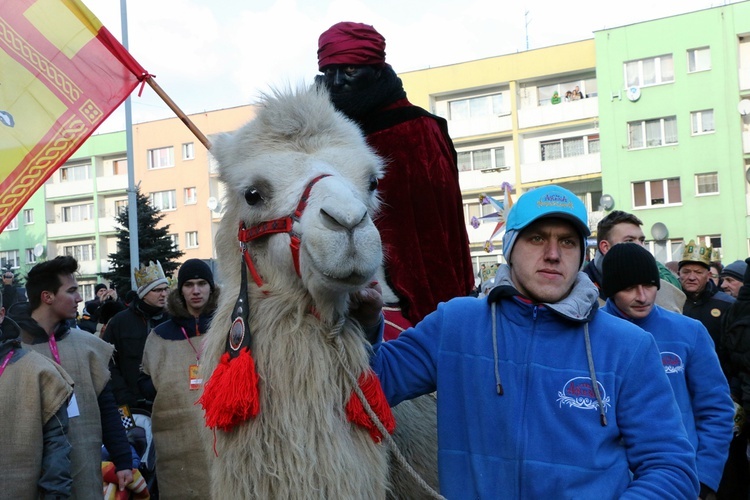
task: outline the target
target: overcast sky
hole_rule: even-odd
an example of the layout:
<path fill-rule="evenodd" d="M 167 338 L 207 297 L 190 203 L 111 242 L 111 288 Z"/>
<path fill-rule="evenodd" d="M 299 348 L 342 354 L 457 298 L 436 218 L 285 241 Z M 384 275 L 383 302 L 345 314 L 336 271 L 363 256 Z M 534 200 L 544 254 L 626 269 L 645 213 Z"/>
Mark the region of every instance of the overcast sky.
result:
<path fill-rule="evenodd" d="M 260 92 L 272 86 L 310 84 L 317 73 L 317 40 L 320 33 L 338 21 L 356 21 L 373 25 L 386 39 L 386 59 L 397 73 L 511 53 L 531 49 L 591 38 L 594 31 L 732 3 L 728 0 L 606 0 L 569 2 L 546 0 L 521 0 L 517 2 L 493 0 L 131 0 L 127 2 L 129 50 L 178 105 L 188 114 L 254 103 Z M 147 85 L 141 98 L 133 94 L 133 119 L 135 123 L 174 116 Z M 116 37 L 121 38 L 120 0 L 83 0 L 89 8 Z M 121 109 L 100 128 L 99 133 L 124 129 L 124 115 Z"/>

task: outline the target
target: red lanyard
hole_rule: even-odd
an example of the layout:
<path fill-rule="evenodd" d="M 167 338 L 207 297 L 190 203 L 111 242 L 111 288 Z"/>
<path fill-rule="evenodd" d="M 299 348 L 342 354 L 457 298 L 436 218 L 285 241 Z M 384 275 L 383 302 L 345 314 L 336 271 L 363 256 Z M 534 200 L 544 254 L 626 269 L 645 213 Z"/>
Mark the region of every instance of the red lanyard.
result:
<path fill-rule="evenodd" d="M 196 355 L 196 360 L 200 362 L 200 354 L 193 345 L 189 337 L 188 336 L 184 327 L 181 327 L 182 332 L 185 338 L 188 342 L 195 353 Z M 200 333 L 198 332 L 198 336 L 200 336 Z M 196 327 L 196 331 L 199 331 L 197 329 Z"/>
<path fill-rule="evenodd" d="M 51 353 L 53 357 L 58 364 L 61 364 L 59 352 L 55 337 L 53 332 L 53 334 L 49 336 L 49 345 Z"/>
<path fill-rule="evenodd" d="M 9 351 L 9 352 L 4 359 L 2 363 L 2 365 L 0 365 L 0 375 L 1 377 L 4 371 L 15 351 L 13 349 Z"/>

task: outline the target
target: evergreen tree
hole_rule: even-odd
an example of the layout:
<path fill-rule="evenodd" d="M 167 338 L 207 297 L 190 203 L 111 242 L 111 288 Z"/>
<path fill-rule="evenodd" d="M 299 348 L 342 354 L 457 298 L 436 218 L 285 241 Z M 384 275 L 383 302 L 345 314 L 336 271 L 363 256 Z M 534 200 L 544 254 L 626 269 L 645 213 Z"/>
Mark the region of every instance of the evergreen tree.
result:
<path fill-rule="evenodd" d="M 173 273 L 179 266 L 177 260 L 185 253 L 175 249 L 169 236 L 169 225 L 159 226 L 164 216 L 160 211 L 152 206 L 148 198 L 138 189 L 136 193 L 136 202 L 138 221 L 138 242 L 139 256 L 138 263 L 147 264 L 151 261 L 159 261 L 167 277 L 171 278 Z M 116 218 L 118 226 L 117 231 L 117 252 L 108 255 L 111 271 L 103 274 L 104 279 L 111 281 L 121 298 L 131 289 L 131 279 L 132 273 L 130 255 L 129 210 L 123 210 Z"/>

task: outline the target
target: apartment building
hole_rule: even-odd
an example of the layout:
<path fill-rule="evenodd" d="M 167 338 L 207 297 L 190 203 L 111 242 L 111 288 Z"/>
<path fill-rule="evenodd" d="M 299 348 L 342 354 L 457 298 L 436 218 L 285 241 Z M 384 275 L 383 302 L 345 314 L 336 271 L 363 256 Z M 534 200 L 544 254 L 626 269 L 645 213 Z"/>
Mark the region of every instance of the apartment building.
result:
<path fill-rule="evenodd" d="M 211 259 L 215 257 L 214 238 L 223 212 L 222 203 L 224 186 L 219 182 L 215 163 L 205 147 L 177 117 L 135 125 L 133 134 L 135 178 L 140 182 L 141 192 L 149 196 L 152 205 L 161 210 L 164 215 L 163 223 L 170 225 L 170 235 L 175 246 L 185 252 L 183 260 L 192 258 Z M 213 134 L 235 130 L 255 116 L 255 107 L 248 105 L 190 115 L 190 119 L 202 133 L 210 138 Z"/>
<path fill-rule="evenodd" d="M 469 224 L 472 218 L 494 212 L 490 205 L 480 205 L 479 197 L 484 193 L 494 197 L 501 197 L 501 185 L 511 184 L 514 199 L 531 188 L 552 183 L 560 184 L 578 195 L 588 208 L 593 229 L 600 218 L 601 171 L 595 48 L 593 39 L 478 60 L 399 74 L 410 101 L 448 120 L 449 130 L 459 156 L 459 174 L 464 203 L 465 217 L 475 265 L 498 262 L 501 257 L 501 241 L 494 241 L 491 252 L 485 251 L 485 245 L 496 223 L 486 223 L 475 229 Z"/>
<path fill-rule="evenodd" d="M 748 244 L 750 204 L 748 193 L 750 157 L 750 2 L 743 2 L 601 31 L 595 33 L 599 95 L 599 125 L 602 132 L 601 150 L 603 189 L 608 206 L 632 212 L 642 219 L 651 250 L 660 261 L 679 260 L 685 242 L 697 238 L 719 249 L 724 263 L 750 256 Z"/>

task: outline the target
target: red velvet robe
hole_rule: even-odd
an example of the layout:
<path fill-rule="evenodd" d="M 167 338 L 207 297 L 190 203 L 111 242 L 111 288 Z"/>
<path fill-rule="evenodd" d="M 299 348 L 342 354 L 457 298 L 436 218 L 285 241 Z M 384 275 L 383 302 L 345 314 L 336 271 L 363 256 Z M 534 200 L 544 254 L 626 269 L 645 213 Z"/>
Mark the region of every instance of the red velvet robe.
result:
<path fill-rule="evenodd" d="M 438 303 L 455 297 L 468 295 L 474 287 L 473 271 L 466 228 L 453 144 L 436 119 L 404 98 L 375 113 L 362 124 L 369 144 L 386 160 L 386 174 L 379 184 L 379 190 L 382 200 L 381 211 L 375 221 L 380 232 L 386 258 L 385 265 L 387 282 L 399 297 L 403 315 L 414 324 L 436 309 Z"/>

